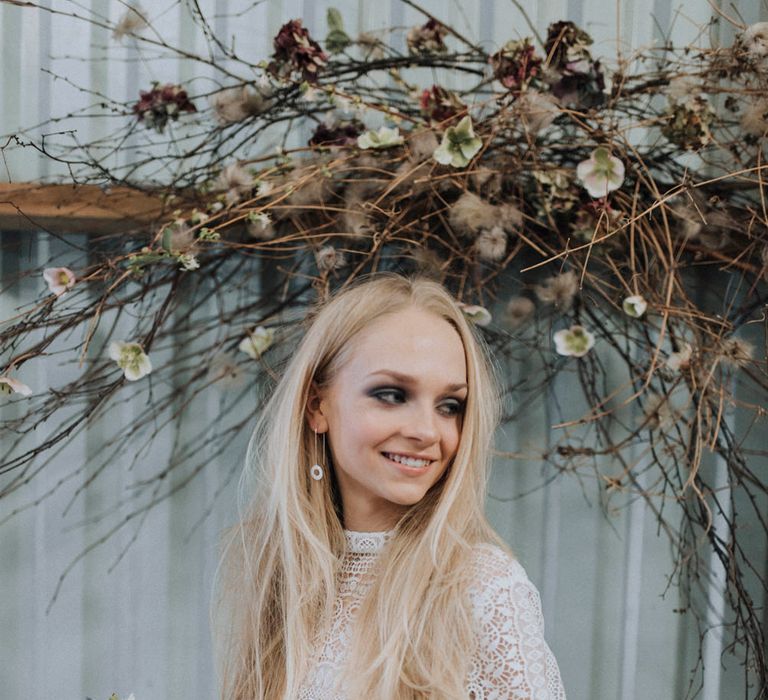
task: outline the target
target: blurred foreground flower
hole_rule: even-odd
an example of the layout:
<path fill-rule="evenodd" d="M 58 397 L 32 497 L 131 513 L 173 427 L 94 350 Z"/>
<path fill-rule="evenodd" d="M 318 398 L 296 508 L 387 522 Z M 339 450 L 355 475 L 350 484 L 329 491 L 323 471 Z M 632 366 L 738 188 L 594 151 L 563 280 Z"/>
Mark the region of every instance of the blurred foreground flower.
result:
<path fill-rule="evenodd" d="M 434 151 L 433 156 L 437 162 L 457 168 L 465 168 L 482 147 L 482 140 L 475 134 L 470 116 L 464 116 L 456 127 L 448 127 L 443 136 L 440 146 Z"/>
<path fill-rule="evenodd" d="M 685 343 L 679 351 L 671 353 L 667 359 L 665 364 L 667 368 L 676 371 L 680 371 L 689 367 L 693 351 L 692 347 L 689 343 Z"/>
<path fill-rule="evenodd" d="M 9 395 L 16 393 L 20 394 L 24 396 L 29 396 L 32 392 L 31 388 L 22 382 L 4 375 L 0 377 L 0 392 Z"/>
<path fill-rule="evenodd" d="M 489 311 L 484 307 L 477 305 L 469 305 L 459 302 L 459 306 L 466 317 L 475 324 L 481 326 L 486 326 L 490 324 L 492 317 Z"/>
<path fill-rule="evenodd" d="M 647 308 L 647 303 L 643 297 L 639 295 L 634 295 L 625 298 L 622 303 L 622 307 L 625 313 L 631 317 L 638 318 L 644 314 Z"/>
<path fill-rule="evenodd" d="M 409 53 L 417 55 L 419 54 L 423 55 L 441 53 L 446 53 L 448 49 L 443 39 L 447 35 L 448 31 L 446 27 L 434 19 L 431 19 L 421 26 L 413 27 L 408 33 L 406 37 L 406 42 L 408 47 Z"/>
<path fill-rule="evenodd" d="M 625 166 L 618 158 L 611 156 L 609 151 L 605 148 L 600 147 L 592 151 L 590 158 L 579 163 L 577 167 L 577 176 L 592 198 L 606 197 L 609 192 L 618 189 L 623 183 L 625 172 Z"/>
<path fill-rule="evenodd" d="M 594 346 L 595 340 L 594 335 L 580 325 L 573 325 L 568 329 L 564 329 L 556 332 L 553 336 L 556 347 L 556 352 L 561 355 L 566 356 L 582 357 Z"/>
<path fill-rule="evenodd" d="M 132 342 L 116 341 L 112 341 L 109 346 L 109 357 L 116 362 L 120 368 L 124 370 L 124 374 L 127 380 L 135 381 L 140 379 L 152 371 L 152 367 L 150 359 L 140 344 Z"/>
<path fill-rule="evenodd" d="M 58 267 L 54 268 L 46 268 L 43 272 L 43 276 L 48 285 L 50 291 L 57 296 L 60 296 L 73 287 L 76 281 L 74 273 L 68 267 Z"/>
<path fill-rule="evenodd" d="M 376 131 L 370 130 L 360 135 L 357 139 L 357 144 L 360 149 L 380 149 L 394 147 L 403 143 L 403 138 L 400 134 L 398 127 L 393 128 L 382 126 Z"/>
<path fill-rule="evenodd" d="M 124 13 L 114 28 L 112 36 L 115 40 L 120 41 L 126 36 L 133 34 L 137 34 L 149 26 L 143 9 L 138 3 L 129 5 Z"/>
<path fill-rule="evenodd" d="M 274 338 L 274 329 L 268 329 L 262 326 L 259 326 L 249 333 L 238 345 L 239 350 L 249 355 L 252 359 L 256 360 L 273 344 Z"/>
<path fill-rule="evenodd" d="M 148 91 L 140 91 L 140 99 L 133 107 L 133 112 L 137 115 L 137 119 L 144 122 L 147 127 L 155 129 L 159 134 L 163 132 L 169 120 L 176 121 L 182 112 L 197 112 L 196 107 L 189 99 L 186 91 L 180 85 L 168 84 L 161 84 L 153 81 L 153 88 Z"/>

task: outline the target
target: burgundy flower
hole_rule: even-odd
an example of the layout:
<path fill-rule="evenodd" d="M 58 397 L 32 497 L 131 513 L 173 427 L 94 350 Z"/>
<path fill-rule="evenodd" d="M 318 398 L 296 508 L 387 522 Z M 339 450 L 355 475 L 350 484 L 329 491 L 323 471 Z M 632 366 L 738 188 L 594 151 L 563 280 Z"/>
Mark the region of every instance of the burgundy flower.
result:
<path fill-rule="evenodd" d="M 197 112 L 195 105 L 190 101 L 186 91 L 181 86 L 172 84 L 161 84 L 154 82 L 151 91 L 140 91 L 140 99 L 133 107 L 132 112 L 136 114 L 139 121 L 143 121 L 148 127 L 156 129 L 159 133 L 163 132 L 168 121 L 177 119 L 182 112 Z"/>
<path fill-rule="evenodd" d="M 448 50 L 446 45 L 443 40 L 448 32 L 447 28 L 437 21 L 432 19 L 420 27 L 413 27 L 408 33 L 406 37 L 406 43 L 411 54 L 425 54 L 444 53 Z"/>
<path fill-rule="evenodd" d="M 490 62 L 494 70 L 495 77 L 509 90 L 520 91 L 530 83 L 532 79 L 538 75 L 541 69 L 542 59 L 535 54 L 535 48 L 528 37 L 522 40 L 508 42 L 501 50 L 490 57 Z"/>
<path fill-rule="evenodd" d="M 359 120 L 353 120 L 349 121 L 343 121 L 331 126 L 324 123 L 320 123 L 311 137 L 309 141 L 309 146 L 352 146 L 356 144 L 357 138 L 364 130 L 364 126 Z"/>
<path fill-rule="evenodd" d="M 425 89 L 422 93 L 420 99 L 420 107 L 423 115 L 432 122 L 442 123 L 447 122 L 463 112 L 465 110 L 465 106 L 456 94 L 437 85 L 433 85 L 431 89 Z"/>
<path fill-rule="evenodd" d="M 549 25 L 545 49 L 549 58 L 547 81 L 551 84 L 552 93 L 565 105 L 572 105 L 578 108 L 585 108 L 597 106 L 602 102 L 605 82 L 600 62 L 593 60 L 589 48 L 593 42 L 591 36 L 572 22 L 562 21 Z"/>
<path fill-rule="evenodd" d="M 285 78 L 290 76 L 293 71 L 301 73 L 303 80 L 312 83 L 317 81 L 319 72 L 327 63 L 328 57 L 322 50 L 319 44 L 311 38 L 307 29 L 302 26 L 301 19 L 288 21 L 282 26 L 274 40 L 274 50 L 273 61 L 269 64 L 268 68 L 274 75 Z"/>

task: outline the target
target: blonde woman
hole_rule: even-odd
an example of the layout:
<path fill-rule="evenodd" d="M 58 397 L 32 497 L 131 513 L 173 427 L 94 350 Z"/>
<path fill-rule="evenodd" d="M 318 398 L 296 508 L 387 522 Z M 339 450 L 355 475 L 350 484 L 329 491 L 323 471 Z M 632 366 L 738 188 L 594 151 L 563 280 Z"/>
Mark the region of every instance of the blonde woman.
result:
<path fill-rule="evenodd" d="M 436 282 L 382 274 L 345 290 L 319 310 L 270 399 L 252 439 L 247 460 L 252 496 L 238 525 L 231 530 L 223 558 L 219 633 L 226 644 L 222 657 L 222 697 L 228 700 L 401 700 L 421 698 L 440 700 L 517 698 L 559 700 L 565 697 L 556 662 L 545 641 L 538 594 L 522 568 L 484 518 L 483 508 L 498 399 L 485 356 L 456 301 Z"/>

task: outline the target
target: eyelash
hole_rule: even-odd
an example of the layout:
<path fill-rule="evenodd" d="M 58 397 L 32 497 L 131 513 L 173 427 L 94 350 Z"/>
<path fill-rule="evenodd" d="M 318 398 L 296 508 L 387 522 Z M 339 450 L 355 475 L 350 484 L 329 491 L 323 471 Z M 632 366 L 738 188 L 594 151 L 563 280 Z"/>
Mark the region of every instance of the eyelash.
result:
<path fill-rule="evenodd" d="M 371 396 L 384 403 L 390 405 L 397 405 L 397 401 L 388 400 L 383 397 L 396 395 L 404 400 L 407 395 L 404 390 L 396 388 L 383 388 L 370 391 Z M 465 402 L 458 399 L 450 399 L 449 401 L 441 405 L 440 409 L 448 407 L 449 411 L 440 410 L 441 414 L 447 417 L 462 415 L 465 407 Z"/>

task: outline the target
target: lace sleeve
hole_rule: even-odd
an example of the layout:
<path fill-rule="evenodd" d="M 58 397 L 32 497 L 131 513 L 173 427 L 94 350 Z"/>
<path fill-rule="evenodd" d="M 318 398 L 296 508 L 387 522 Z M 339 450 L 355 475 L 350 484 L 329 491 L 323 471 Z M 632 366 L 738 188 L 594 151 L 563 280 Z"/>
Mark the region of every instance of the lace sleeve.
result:
<path fill-rule="evenodd" d="M 476 582 L 469 591 L 477 633 L 477 641 L 467 685 L 469 697 L 478 700 L 565 700 L 565 693 L 556 661 L 544 638 L 544 626 L 539 595 L 520 564 L 496 546 L 486 545 L 478 548 L 476 557 L 477 569 Z"/>

